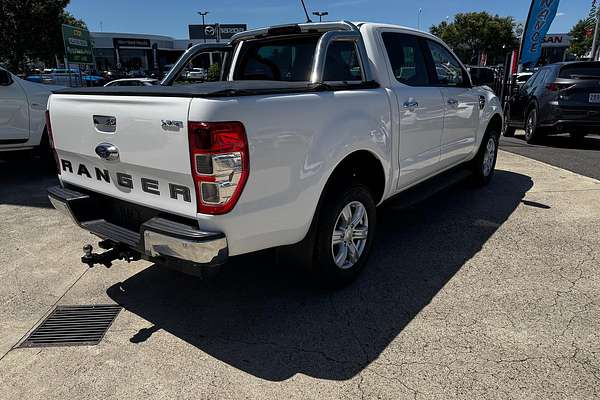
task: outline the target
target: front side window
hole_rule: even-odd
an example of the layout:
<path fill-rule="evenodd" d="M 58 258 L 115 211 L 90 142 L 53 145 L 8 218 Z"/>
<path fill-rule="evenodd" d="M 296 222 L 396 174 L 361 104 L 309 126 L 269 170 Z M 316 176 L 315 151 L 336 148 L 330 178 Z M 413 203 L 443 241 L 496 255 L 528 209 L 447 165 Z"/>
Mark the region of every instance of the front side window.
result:
<path fill-rule="evenodd" d="M 456 58 L 444 47 L 438 43 L 427 39 L 427 43 L 432 57 L 435 70 L 435 75 L 439 84 L 445 86 L 451 86 L 456 87 L 465 86 L 466 82 L 464 71 Z"/>
<path fill-rule="evenodd" d="M 382 36 L 394 76 L 399 82 L 413 86 L 427 86 L 429 82 L 426 65 L 418 40 L 415 36 L 401 33 L 385 32 Z"/>
<path fill-rule="evenodd" d="M 355 43 L 351 41 L 335 41 L 328 46 L 324 70 L 323 80 L 333 82 L 363 81 L 362 71 Z"/>

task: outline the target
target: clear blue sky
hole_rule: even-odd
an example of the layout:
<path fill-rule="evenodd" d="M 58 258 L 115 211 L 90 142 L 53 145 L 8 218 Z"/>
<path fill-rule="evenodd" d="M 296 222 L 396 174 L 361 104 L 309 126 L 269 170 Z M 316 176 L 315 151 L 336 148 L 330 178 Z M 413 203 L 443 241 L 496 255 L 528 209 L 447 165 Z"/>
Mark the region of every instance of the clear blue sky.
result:
<path fill-rule="evenodd" d="M 268 25 L 303 21 L 303 13 L 299 0 L 228 0 L 206 1 L 176 0 L 71 0 L 68 10 L 77 17 L 83 19 L 91 31 L 99 31 L 101 21 L 105 32 L 117 32 L 161 34 L 183 39 L 188 37 L 187 24 L 201 23 L 201 17 L 195 13 L 199 10 L 208 10 L 207 23 L 247 23 L 250 28 Z M 526 0 L 466 0 L 456 1 L 434 0 L 333 0 L 329 1 L 305 0 L 310 11 L 321 10 L 329 11 L 329 20 L 342 19 L 392 23 L 416 27 L 419 7 L 423 9 L 421 17 L 421 29 L 427 28 L 459 12 L 484 11 L 505 16 L 512 16 L 518 21 L 524 21 L 527 15 L 530 2 Z M 589 12 L 592 0 L 562 0 L 559 7 L 559 13 L 550 29 L 551 33 L 568 32 L 575 22 Z"/>

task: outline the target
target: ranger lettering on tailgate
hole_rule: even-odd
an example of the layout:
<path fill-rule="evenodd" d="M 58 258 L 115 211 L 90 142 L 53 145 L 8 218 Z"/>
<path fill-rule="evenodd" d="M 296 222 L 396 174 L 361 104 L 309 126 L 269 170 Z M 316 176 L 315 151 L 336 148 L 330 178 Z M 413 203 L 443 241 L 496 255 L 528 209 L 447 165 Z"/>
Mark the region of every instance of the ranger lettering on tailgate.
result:
<path fill-rule="evenodd" d="M 67 172 L 88 178 L 109 183 L 112 181 L 108 170 L 95 167 L 92 174 L 86 165 L 79 163 L 75 167 L 71 161 L 64 159 L 60 159 L 60 164 L 62 172 Z M 181 199 L 186 202 L 191 202 L 191 195 L 188 187 L 172 183 L 168 183 L 170 197 L 176 200 Z M 139 184 L 144 192 L 155 195 L 161 195 L 159 181 L 149 178 L 141 177 Z M 129 174 L 120 172 L 115 172 L 116 184 L 124 188 L 133 189 L 136 184 L 133 177 Z"/>

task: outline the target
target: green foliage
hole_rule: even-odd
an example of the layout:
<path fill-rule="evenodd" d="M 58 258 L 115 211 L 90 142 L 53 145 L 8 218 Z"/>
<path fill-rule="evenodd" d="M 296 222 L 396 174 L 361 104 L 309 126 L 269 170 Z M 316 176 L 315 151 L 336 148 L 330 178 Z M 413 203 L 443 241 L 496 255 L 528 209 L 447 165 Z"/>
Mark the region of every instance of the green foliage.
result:
<path fill-rule="evenodd" d="M 77 19 L 64 10 L 70 0 L 0 0 L 0 62 L 4 64 L 14 72 L 25 72 L 27 62 L 41 61 L 53 65 L 55 55 L 62 59 L 64 52 L 62 37 L 62 23 L 86 28 L 85 23 Z"/>
<path fill-rule="evenodd" d="M 506 53 L 518 45 L 518 41 L 514 33 L 515 24 L 512 17 L 502 17 L 484 12 L 457 13 L 450 24 L 445 21 L 431 27 L 430 32 L 444 40 L 465 64 L 477 64 L 479 55 L 484 51 L 488 56 L 488 64 L 503 62 Z"/>
<path fill-rule="evenodd" d="M 570 32 L 571 37 L 571 44 L 569 51 L 578 58 L 586 56 L 591 50 L 593 38 L 593 33 L 595 21 L 593 19 L 587 18 L 578 21 L 573 27 Z"/>
<path fill-rule="evenodd" d="M 217 63 L 213 63 L 209 68 L 207 72 L 207 81 L 211 82 L 220 80 L 220 65 Z"/>

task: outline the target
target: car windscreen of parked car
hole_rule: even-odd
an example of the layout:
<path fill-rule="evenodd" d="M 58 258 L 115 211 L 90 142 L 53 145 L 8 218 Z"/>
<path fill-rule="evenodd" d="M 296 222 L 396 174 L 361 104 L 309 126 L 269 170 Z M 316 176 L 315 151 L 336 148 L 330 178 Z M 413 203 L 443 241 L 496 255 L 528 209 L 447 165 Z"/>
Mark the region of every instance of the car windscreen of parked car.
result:
<path fill-rule="evenodd" d="M 591 63 L 577 63 L 572 65 L 568 65 L 561 68 L 559 75 L 560 78 L 575 79 L 582 79 L 589 78 L 600 79 L 600 63 L 589 62 Z"/>

